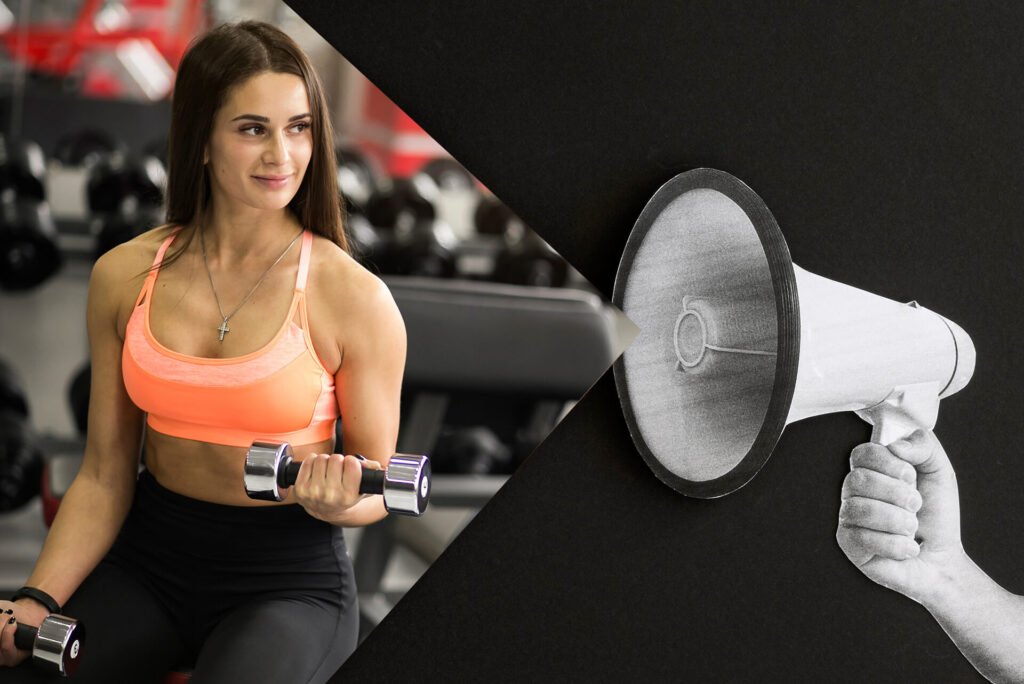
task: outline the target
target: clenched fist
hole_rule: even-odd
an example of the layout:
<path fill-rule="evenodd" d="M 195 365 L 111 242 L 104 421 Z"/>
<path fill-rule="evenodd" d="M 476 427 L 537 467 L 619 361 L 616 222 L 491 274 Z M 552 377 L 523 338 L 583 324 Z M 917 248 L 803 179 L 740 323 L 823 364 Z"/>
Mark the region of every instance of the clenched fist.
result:
<path fill-rule="evenodd" d="M 844 480 L 837 538 L 842 551 L 866 576 L 880 584 L 922 603 L 939 586 L 943 577 L 963 562 L 964 554 L 961 542 L 958 493 L 955 474 L 942 446 L 931 431 L 918 430 L 909 437 L 886 447 L 871 443 L 859 445 L 851 454 L 851 471 Z"/>

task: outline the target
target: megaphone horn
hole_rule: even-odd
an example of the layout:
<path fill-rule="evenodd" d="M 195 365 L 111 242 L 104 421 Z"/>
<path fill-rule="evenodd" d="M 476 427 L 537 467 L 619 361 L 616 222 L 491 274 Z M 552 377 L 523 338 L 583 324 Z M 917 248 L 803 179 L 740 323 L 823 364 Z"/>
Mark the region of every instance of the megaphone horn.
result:
<path fill-rule="evenodd" d="M 616 387 L 630 433 L 639 452 L 661 481 L 685 494 L 706 499 L 726 495 L 747 483 L 766 462 L 787 424 L 812 416 L 839 411 L 854 411 L 873 426 L 872 441 L 887 445 L 921 427 L 934 428 L 939 401 L 964 387 L 973 375 L 976 352 L 969 336 L 960 326 L 914 302 L 903 304 L 808 272 L 793 263 L 780 229 L 762 200 L 738 178 L 714 169 L 695 169 L 672 178 L 653 195 L 630 233 L 616 276 L 612 301 L 641 329 L 635 341 L 614 364 Z"/>

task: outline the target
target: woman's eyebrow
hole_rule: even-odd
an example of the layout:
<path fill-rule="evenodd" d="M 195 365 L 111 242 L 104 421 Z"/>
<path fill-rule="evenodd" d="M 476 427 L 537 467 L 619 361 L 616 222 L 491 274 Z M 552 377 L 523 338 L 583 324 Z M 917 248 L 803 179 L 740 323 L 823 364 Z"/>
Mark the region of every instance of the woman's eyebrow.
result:
<path fill-rule="evenodd" d="M 267 117 L 253 114 L 243 114 L 233 118 L 231 122 L 243 119 L 254 120 L 263 123 L 267 123 L 271 120 Z M 295 115 L 288 119 L 289 122 L 304 118 L 311 117 L 311 113 L 307 112 L 306 113 Z"/>

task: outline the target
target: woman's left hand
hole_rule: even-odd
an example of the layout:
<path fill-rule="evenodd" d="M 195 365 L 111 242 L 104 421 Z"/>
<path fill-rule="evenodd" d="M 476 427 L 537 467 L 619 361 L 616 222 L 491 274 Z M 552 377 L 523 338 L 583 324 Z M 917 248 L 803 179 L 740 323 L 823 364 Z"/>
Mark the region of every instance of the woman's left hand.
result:
<path fill-rule="evenodd" d="M 347 510 L 368 495 L 358 493 L 363 468 L 379 469 L 382 465 L 371 459 L 361 460 L 354 455 L 326 454 L 311 454 L 302 461 L 295 484 L 290 488 L 295 500 L 313 517 L 327 522 L 336 523 L 343 519 Z"/>

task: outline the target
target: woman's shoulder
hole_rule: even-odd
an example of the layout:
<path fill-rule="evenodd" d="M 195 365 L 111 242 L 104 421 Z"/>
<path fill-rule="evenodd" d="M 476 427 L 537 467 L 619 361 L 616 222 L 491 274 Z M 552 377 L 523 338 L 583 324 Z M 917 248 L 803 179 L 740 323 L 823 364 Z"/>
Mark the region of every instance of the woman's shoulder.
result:
<path fill-rule="evenodd" d="M 395 308 L 393 297 L 383 280 L 365 267 L 334 242 L 316 234 L 310 271 L 311 300 L 318 300 L 320 305 L 341 316 L 350 323 L 356 318 L 365 323 L 369 319 L 387 317 Z"/>
<path fill-rule="evenodd" d="M 114 247 L 102 255 L 96 262 L 94 266 L 94 272 L 102 275 L 137 274 L 141 271 L 146 270 L 153 264 L 157 252 L 162 244 L 174 231 L 178 227 L 173 224 L 165 224 L 151 229 L 129 240 Z"/>
<path fill-rule="evenodd" d="M 339 301 L 364 300 L 368 297 L 380 296 L 382 292 L 387 293 L 387 288 L 381 279 L 362 265 L 346 251 L 328 238 L 314 234 L 314 246 L 310 274 L 314 286 L 324 294 Z"/>
<path fill-rule="evenodd" d="M 90 278 L 90 295 L 99 305 L 117 308 L 118 320 L 123 322 L 124 312 L 130 310 L 141 289 L 146 276 L 155 259 L 156 254 L 164 240 L 173 232 L 175 225 L 162 225 L 145 232 L 130 240 L 113 247 L 96 260 Z"/>

